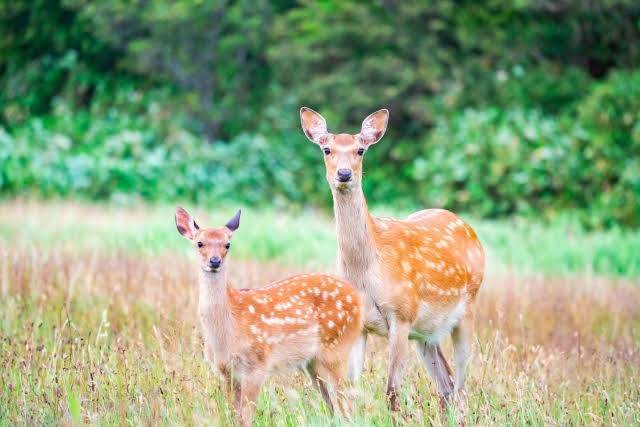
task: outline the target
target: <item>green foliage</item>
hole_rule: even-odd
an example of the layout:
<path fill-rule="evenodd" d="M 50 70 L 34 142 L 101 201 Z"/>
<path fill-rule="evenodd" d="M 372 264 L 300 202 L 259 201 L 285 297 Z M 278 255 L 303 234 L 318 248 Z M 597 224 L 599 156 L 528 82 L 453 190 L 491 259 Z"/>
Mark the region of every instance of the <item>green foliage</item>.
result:
<path fill-rule="evenodd" d="M 585 159 L 581 175 L 583 188 L 591 208 L 604 214 L 600 219 L 608 225 L 614 222 L 640 226 L 640 70 L 633 73 L 614 73 L 605 81 L 596 85 L 594 89 L 579 106 L 578 120 L 587 131 L 590 137 L 581 139 L 581 146 L 577 148 Z"/>
<path fill-rule="evenodd" d="M 340 1 L 304 2 L 275 1 L 166 1 L 19 0 L 0 3 L 0 191 L 7 194 L 31 194 L 99 199 L 230 199 L 264 203 L 320 204 L 328 200 L 318 153 L 300 134 L 297 109 L 304 104 L 323 112 L 331 131 L 356 132 L 364 116 L 382 105 L 392 111 L 386 139 L 367 154 L 365 190 L 372 202 L 407 207 L 440 206 L 491 217 L 518 214 L 553 217 L 565 210 L 577 210 L 587 226 L 640 225 L 638 116 L 640 47 L 640 4 L 631 0 L 543 2 L 528 0 L 514 2 L 437 0 L 429 3 Z"/>
<path fill-rule="evenodd" d="M 470 110 L 439 120 L 425 143 L 420 148 L 412 165 L 413 177 L 425 190 L 423 201 L 491 217 L 514 214 L 554 216 L 567 209 L 579 210 L 584 223 L 593 227 L 610 226 L 614 224 L 640 225 L 640 82 L 640 72 L 612 74 L 608 79 L 594 86 L 577 105 L 578 115 L 550 116 L 532 110 Z"/>
<path fill-rule="evenodd" d="M 640 12 L 637 2 L 621 1 L 593 4 L 571 0 L 555 6 L 534 1 L 502 2 L 453 1 L 443 0 L 431 2 L 383 2 L 367 6 L 360 2 L 327 1 L 305 3 L 278 16 L 273 31 L 275 42 L 269 49 L 275 79 L 282 85 L 297 93 L 302 101 L 325 113 L 330 122 L 341 127 L 352 126 L 377 107 L 385 106 L 391 110 L 392 136 L 402 139 L 425 135 L 440 116 L 468 107 L 538 108 L 554 113 L 568 110 L 587 88 L 590 78 L 601 78 L 613 67 L 634 67 L 640 63 L 640 52 L 636 47 L 640 38 L 637 22 Z"/>
<path fill-rule="evenodd" d="M 438 122 L 428 141 L 422 145 L 422 151 L 413 163 L 413 177 L 424 189 L 426 198 L 439 205 L 468 210 L 483 216 L 496 216 L 518 213 L 553 212 L 558 208 L 582 206 L 575 198 L 582 191 L 574 185 L 575 172 L 582 166 L 573 148 L 575 130 L 565 131 L 557 121 L 534 111 L 513 111 L 505 113 L 498 110 L 467 110 L 461 114 Z"/>
<path fill-rule="evenodd" d="M 141 198 L 148 200 L 187 200 L 217 203 L 223 200 L 282 204 L 316 200 L 326 195 L 319 166 L 305 173 L 300 173 L 317 153 L 312 144 L 302 144 L 298 150 L 291 149 L 292 143 L 285 134 L 277 144 L 269 143 L 264 136 L 242 134 L 228 143 L 220 141 L 210 144 L 171 121 L 163 120 L 168 113 L 154 102 L 141 96 L 138 102 L 149 107 L 144 115 L 130 115 L 113 108 L 100 118 L 92 112 L 78 111 L 70 114 L 61 107 L 58 115 L 29 120 L 26 125 L 10 133 L 0 128 L 0 191 L 6 194 L 19 195 L 31 194 L 43 197 L 77 197 L 97 199 L 127 200 Z"/>
<path fill-rule="evenodd" d="M 90 100 L 93 89 L 102 79 L 109 79 L 116 65 L 117 54 L 106 42 L 91 36 L 91 23 L 63 5 L 62 1 L 40 0 L 17 0 L 0 3 L 0 123 L 16 124 L 22 122 L 32 115 L 46 114 L 52 109 L 55 98 L 62 96 L 79 105 L 86 105 Z"/>
<path fill-rule="evenodd" d="M 121 67 L 131 73 L 143 75 L 157 82 L 172 85 L 181 89 L 185 96 L 184 106 L 199 124 L 198 130 L 213 138 L 228 138 L 248 129 L 247 124 L 255 126 L 257 111 L 251 108 L 262 105 L 269 74 L 263 55 L 272 8 L 267 1 L 210 1 L 204 2 L 153 0 L 90 2 L 83 0 L 69 1 L 80 16 L 94 25 L 94 36 L 124 53 L 119 60 Z"/>

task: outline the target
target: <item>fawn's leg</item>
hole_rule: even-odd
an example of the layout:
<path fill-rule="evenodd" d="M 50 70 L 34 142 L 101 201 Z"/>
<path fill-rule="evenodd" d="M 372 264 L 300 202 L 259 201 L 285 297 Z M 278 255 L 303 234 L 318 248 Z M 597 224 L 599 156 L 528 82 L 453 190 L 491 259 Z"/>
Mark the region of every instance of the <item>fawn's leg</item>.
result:
<path fill-rule="evenodd" d="M 389 400 L 390 407 L 394 411 L 399 411 L 400 407 L 399 398 L 399 394 L 401 389 L 403 377 L 403 371 L 406 361 L 408 353 L 408 337 L 411 325 L 407 322 L 402 322 L 391 316 L 388 321 L 389 325 L 389 368 L 387 388 L 386 394 Z"/>
<path fill-rule="evenodd" d="M 257 399 L 259 394 L 260 388 L 266 376 L 259 370 L 255 369 L 248 372 L 241 378 L 240 397 L 240 417 L 242 426 L 247 427 L 251 426 L 254 412 L 255 412 Z"/>
<path fill-rule="evenodd" d="M 320 362 L 320 375 L 327 379 L 331 384 L 335 393 L 336 402 L 339 410 L 342 416 L 348 419 L 351 413 L 351 406 L 350 402 L 345 394 L 345 382 L 347 370 L 347 363 L 343 360 L 326 360 Z"/>
<path fill-rule="evenodd" d="M 239 411 L 240 405 L 240 384 L 234 379 L 232 369 L 228 364 L 220 364 L 218 367 L 219 372 L 221 373 L 224 379 L 225 391 L 226 396 L 232 402 L 234 410 Z"/>
<path fill-rule="evenodd" d="M 357 339 L 353 346 L 349 356 L 348 373 L 349 380 L 353 383 L 359 378 L 363 371 L 364 367 L 366 351 L 367 333 L 363 331 L 363 332 Z"/>
<path fill-rule="evenodd" d="M 317 360 L 312 360 L 308 365 L 308 371 L 311 376 L 312 382 L 316 388 L 320 393 L 328 408 L 332 415 L 334 412 L 334 408 L 330 394 L 330 393 L 327 387 L 326 378 L 323 378 L 320 373 L 321 368 L 320 367 Z"/>

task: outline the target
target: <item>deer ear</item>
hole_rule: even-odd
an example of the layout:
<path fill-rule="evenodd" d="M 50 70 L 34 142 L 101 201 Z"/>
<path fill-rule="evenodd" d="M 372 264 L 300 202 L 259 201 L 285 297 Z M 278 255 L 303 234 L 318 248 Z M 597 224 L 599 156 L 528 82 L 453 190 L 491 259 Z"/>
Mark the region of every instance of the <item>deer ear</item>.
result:
<path fill-rule="evenodd" d="M 238 210 L 236 214 L 229 220 L 225 226 L 231 231 L 235 231 L 239 228 L 240 222 L 241 210 Z"/>
<path fill-rule="evenodd" d="M 318 113 L 311 109 L 303 106 L 300 110 L 300 116 L 302 129 L 309 140 L 319 145 L 323 145 L 325 138 L 328 134 L 326 120 Z"/>
<path fill-rule="evenodd" d="M 378 142 L 383 136 L 387 127 L 389 115 L 389 111 L 386 109 L 381 109 L 371 114 L 363 121 L 359 137 L 365 145 L 372 145 Z"/>
<path fill-rule="evenodd" d="M 192 241 L 198 233 L 199 227 L 191 215 L 184 209 L 180 207 L 177 207 L 175 213 L 175 220 L 178 231 L 182 236 Z"/>

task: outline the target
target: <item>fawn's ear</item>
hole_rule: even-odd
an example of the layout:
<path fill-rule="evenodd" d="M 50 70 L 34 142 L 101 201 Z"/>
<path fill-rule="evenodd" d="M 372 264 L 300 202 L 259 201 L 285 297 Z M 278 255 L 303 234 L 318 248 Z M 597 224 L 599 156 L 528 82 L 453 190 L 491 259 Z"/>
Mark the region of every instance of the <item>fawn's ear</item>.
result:
<path fill-rule="evenodd" d="M 325 138 L 328 134 L 326 120 L 318 113 L 311 109 L 303 106 L 300 110 L 300 116 L 302 129 L 309 140 L 319 145 L 323 145 L 325 141 Z"/>
<path fill-rule="evenodd" d="M 371 114 L 363 121 L 359 137 L 365 145 L 372 145 L 378 142 L 383 136 L 387 127 L 389 115 L 389 111 L 386 109 L 381 109 Z"/>
<path fill-rule="evenodd" d="M 182 236 L 190 240 L 194 239 L 198 232 L 199 227 L 191 215 L 184 209 L 180 207 L 177 207 L 175 213 L 175 220 L 178 231 Z"/>
<path fill-rule="evenodd" d="M 236 214 L 229 220 L 225 226 L 231 231 L 235 231 L 239 228 L 240 222 L 241 210 L 238 210 Z"/>

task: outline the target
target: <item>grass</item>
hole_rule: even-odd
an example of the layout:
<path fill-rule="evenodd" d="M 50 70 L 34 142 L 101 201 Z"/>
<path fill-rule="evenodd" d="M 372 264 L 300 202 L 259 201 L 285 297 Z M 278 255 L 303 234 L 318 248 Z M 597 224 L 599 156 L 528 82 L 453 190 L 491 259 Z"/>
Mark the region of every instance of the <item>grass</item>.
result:
<path fill-rule="evenodd" d="M 102 251 L 119 251 L 136 254 L 189 253 L 190 249 L 176 231 L 173 219 L 174 205 L 124 207 L 61 202 L 11 201 L 0 203 L 0 238 L 25 247 L 86 249 L 98 248 Z M 490 271 L 558 275 L 578 274 L 614 276 L 632 278 L 640 276 L 640 231 L 616 229 L 600 232 L 586 232 L 573 221 L 561 220 L 546 224 L 514 219 L 495 222 L 474 220 L 463 216 L 477 231 L 486 249 L 488 258 L 487 264 Z M 333 219 L 322 212 L 306 211 L 295 214 L 248 207 L 243 210 L 240 230 L 234 237 L 234 255 L 237 259 L 271 261 L 287 266 L 314 269 L 332 268 L 335 262 L 336 243 Z M 235 208 L 225 207 L 212 211 L 186 206 L 202 226 L 222 226 L 235 212 Z M 385 215 L 394 213 L 382 210 Z M 406 213 L 398 213 L 399 218 Z"/>
<path fill-rule="evenodd" d="M 130 210 L 107 206 L 28 202 L 7 202 L 0 206 L 0 293 L 3 303 L 0 326 L 0 425 L 29 424 L 180 424 L 219 425 L 233 422 L 232 414 L 220 390 L 220 384 L 204 361 L 196 313 L 196 270 L 188 245 L 174 230 L 171 207 L 149 207 Z M 508 254 L 499 265 L 492 266 L 479 297 L 476 320 L 477 341 L 468 381 L 470 424 L 634 425 L 640 422 L 640 291 L 635 270 L 597 272 L 593 265 L 610 255 L 590 245 L 631 250 L 638 242 L 623 233 L 592 235 L 579 232 L 564 240 L 538 225 L 479 223 L 480 234 L 491 250 L 490 262 Z M 308 211 L 295 218 L 247 208 L 231 254 L 231 276 L 238 287 L 252 287 L 310 268 L 330 268 L 334 261 L 334 237 L 330 219 Z M 305 378 L 297 374 L 273 379 L 264 387 L 258 407 L 257 426 L 329 425 L 343 422 L 330 419 L 320 398 Z M 389 425 L 393 422 L 383 397 L 386 366 L 386 341 L 374 338 L 368 352 L 367 372 L 356 385 L 354 425 Z M 412 356 L 402 393 L 403 421 L 410 425 L 452 423 L 439 409 L 433 385 Z M 222 224 L 232 213 L 229 209 L 211 216 L 209 224 Z M 527 253 L 527 247 L 569 256 L 547 262 L 547 253 Z M 517 262 L 519 254 L 527 254 L 535 261 Z M 525 244 L 514 240 L 534 230 Z M 547 263 L 543 273 L 534 272 L 538 263 Z M 447 341 L 445 353 L 452 352 Z"/>

